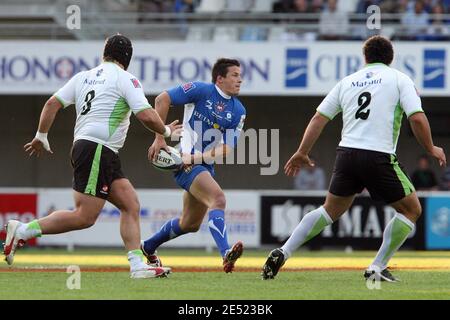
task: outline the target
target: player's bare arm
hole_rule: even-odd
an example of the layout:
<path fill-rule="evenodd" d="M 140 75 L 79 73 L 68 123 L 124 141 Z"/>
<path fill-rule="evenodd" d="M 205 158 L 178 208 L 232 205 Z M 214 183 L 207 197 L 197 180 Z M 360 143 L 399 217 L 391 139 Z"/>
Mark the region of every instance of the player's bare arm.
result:
<path fill-rule="evenodd" d="M 63 106 L 53 95 L 45 104 L 41 113 L 39 122 L 38 131 L 35 138 L 30 142 L 24 145 L 24 149 L 31 157 L 34 153 L 38 158 L 44 150 L 52 154 L 53 153 L 50 147 L 47 139 L 47 135 L 53 123 L 57 113 Z"/>
<path fill-rule="evenodd" d="M 165 123 L 168 113 L 170 107 L 171 101 L 169 94 L 165 91 L 158 95 L 155 100 L 155 109 L 158 114 L 163 122 Z M 164 149 L 169 153 L 165 139 L 162 135 L 156 134 L 155 139 L 153 143 L 149 148 L 148 153 L 148 160 L 156 159 L 156 155 L 159 153 L 160 149 Z"/>
<path fill-rule="evenodd" d="M 298 149 L 288 161 L 285 166 L 285 174 L 289 176 L 293 176 L 297 175 L 301 167 L 306 166 L 314 166 L 314 164 L 309 157 L 309 153 L 326 125 L 329 121 L 329 119 L 317 112 L 313 117 L 307 127 L 305 133 Z"/>
<path fill-rule="evenodd" d="M 182 127 L 182 125 L 178 125 L 178 120 L 173 121 L 173 122 L 166 126 L 159 116 L 157 112 L 152 108 L 148 108 L 136 114 L 136 116 L 146 128 L 160 135 L 163 139 L 172 136 L 172 134 L 176 134 Z"/>
<path fill-rule="evenodd" d="M 426 150 L 428 154 L 432 156 L 438 160 L 440 166 L 445 167 L 446 165 L 446 157 L 443 149 L 434 145 L 432 138 L 431 131 L 428 120 L 425 114 L 421 112 L 416 113 L 409 117 L 409 121 L 413 132 L 417 140 L 422 147 Z"/>

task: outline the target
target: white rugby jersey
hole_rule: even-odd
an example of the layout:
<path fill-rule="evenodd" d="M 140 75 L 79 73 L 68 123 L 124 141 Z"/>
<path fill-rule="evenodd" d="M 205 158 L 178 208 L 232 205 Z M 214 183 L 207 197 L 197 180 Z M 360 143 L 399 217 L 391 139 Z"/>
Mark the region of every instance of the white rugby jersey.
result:
<path fill-rule="evenodd" d="M 65 85 L 53 95 L 63 104 L 64 108 L 75 103 L 77 117 L 74 132 L 74 141 L 83 139 L 102 144 L 117 153 L 124 144 L 129 126 L 131 111 L 135 113 L 151 107 L 137 78 L 114 63 L 106 62 L 88 71 L 83 71 L 77 74 Z"/>
<path fill-rule="evenodd" d="M 403 113 L 408 117 L 417 112 L 423 112 L 420 98 L 412 80 L 406 74 L 381 63 L 369 64 L 361 70 L 348 76 L 339 82 L 326 97 L 316 110 L 326 118 L 333 119 L 338 113 L 342 111 L 343 123 L 342 138 L 338 146 L 378 151 L 395 155 Z"/>

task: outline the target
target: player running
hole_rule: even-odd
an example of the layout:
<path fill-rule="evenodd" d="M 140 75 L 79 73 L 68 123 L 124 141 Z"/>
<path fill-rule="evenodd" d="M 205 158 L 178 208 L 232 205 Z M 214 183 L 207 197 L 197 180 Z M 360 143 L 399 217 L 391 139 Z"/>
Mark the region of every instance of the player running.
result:
<path fill-rule="evenodd" d="M 183 197 L 183 208 L 181 217 L 167 221 L 157 233 L 142 243 L 142 249 L 150 264 L 161 265 L 160 261 L 156 254 L 156 250 L 161 244 L 184 234 L 198 231 L 207 212 L 209 216 L 209 229 L 223 258 L 223 268 L 226 273 L 232 272 L 236 260 L 242 255 L 243 245 L 240 240 L 230 248 L 227 238 L 227 232 L 224 217 L 226 202 L 223 190 L 214 179 L 214 159 L 224 158 L 235 146 L 240 133 L 243 127 L 246 113 L 244 106 L 236 97 L 239 93 L 242 81 L 239 61 L 231 59 L 219 59 L 214 65 L 212 71 L 212 83 L 191 82 L 161 93 L 155 100 L 155 107 L 162 120 L 166 120 L 170 105 L 184 105 L 183 133 L 181 141 L 181 151 L 185 166 L 175 173 L 175 179 L 178 185 L 185 190 Z M 166 143 L 161 135 L 156 135 L 156 139 L 149 149 L 149 159 L 155 158 L 161 148 L 166 148 Z M 212 143 L 206 136 L 215 136 Z"/>
<path fill-rule="evenodd" d="M 365 278 L 392 282 L 399 281 L 387 269 L 389 260 L 401 246 L 413 230 L 422 210 L 414 188 L 404 169 L 399 162 L 395 153 L 400 130 L 403 113 L 406 113 L 413 132 L 420 145 L 444 167 L 446 163 L 446 157 L 442 148 L 434 146 L 428 121 L 423 111 L 420 98 L 411 79 L 399 71 L 389 67 L 393 59 L 394 53 L 391 42 L 380 36 L 373 36 L 365 42 L 363 50 L 367 66 L 361 70 L 341 80 L 332 90 L 318 107 L 306 130 L 298 150 L 285 165 L 285 173 L 289 176 L 295 176 L 303 166 L 314 166 L 308 155 L 326 124 L 342 111 L 343 121 L 342 139 L 337 150 L 337 155 L 329 189 L 324 205 L 305 216 L 282 247 L 271 251 L 262 271 L 262 279 L 273 279 L 281 267 L 297 248 L 310 240 L 335 221 L 350 207 L 356 194 L 367 188 L 373 200 L 383 200 L 394 208 L 397 213 L 385 228 L 382 245 L 373 261 L 364 274 Z"/>
<path fill-rule="evenodd" d="M 140 248 L 140 226 L 139 221 L 140 205 L 135 191 L 131 183 L 123 174 L 118 153 L 125 141 L 130 122 L 130 116 L 132 111 L 146 128 L 159 134 L 163 137 L 170 137 L 172 132 L 179 130 L 181 126 L 175 121 L 166 127 L 158 115 L 148 102 L 140 83 L 133 75 L 126 71 L 130 62 L 133 52 L 131 41 L 123 35 L 113 35 L 106 40 L 103 56 L 103 63 L 88 71 L 79 72 L 64 86 L 55 93 L 46 103 L 41 114 L 38 130 L 35 138 L 23 147 L 28 154 L 38 156 L 44 151 L 52 153 L 47 137 L 56 115 L 59 110 L 75 103 L 77 114 L 71 158 L 73 170 L 73 182 L 75 209 L 56 211 L 45 217 L 25 224 L 15 220 L 9 220 L 6 226 L 7 236 L 4 248 L 5 261 L 11 266 L 17 248 L 24 245 L 27 240 L 49 234 L 56 234 L 88 228 L 94 224 L 102 209 L 106 200 L 112 203 L 121 211 L 120 230 L 128 254 L 131 278 L 149 278 L 163 276 L 170 272 L 169 268 L 150 267 L 146 263 Z"/>

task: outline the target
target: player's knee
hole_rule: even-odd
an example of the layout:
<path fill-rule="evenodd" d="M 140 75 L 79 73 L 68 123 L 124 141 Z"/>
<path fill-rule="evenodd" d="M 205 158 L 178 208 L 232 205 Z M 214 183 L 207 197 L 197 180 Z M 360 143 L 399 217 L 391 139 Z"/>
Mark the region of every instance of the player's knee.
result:
<path fill-rule="evenodd" d="M 136 201 L 132 201 L 123 209 L 123 213 L 126 214 L 138 217 L 140 212 L 140 205 L 139 201 L 135 200 Z"/>
<path fill-rule="evenodd" d="M 211 207 L 211 208 L 218 209 L 225 209 L 226 205 L 226 200 L 225 196 L 223 192 L 222 192 L 215 195 L 213 200 L 213 204 Z"/>
<path fill-rule="evenodd" d="M 414 206 L 411 210 L 410 214 L 416 218 L 417 219 L 421 216 L 422 212 L 422 208 L 419 202 L 418 204 Z"/>
<path fill-rule="evenodd" d="M 323 207 L 327 213 L 331 218 L 334 221 L 338 220 L 338 219 L 349 209 L 343 206 L 338 206 L 332 205 L 328 202 L 326 202 L 323 206 Z"/>
<path fill-rule="evenodd" d="M 417 203 L 412 206 L 410 206 L 403 208 L 400 210 L 398 211 L 408 218 L 414 222 L 421 216 L 422 212 L 422 208 L 420 204 L 421 203 Z"/>

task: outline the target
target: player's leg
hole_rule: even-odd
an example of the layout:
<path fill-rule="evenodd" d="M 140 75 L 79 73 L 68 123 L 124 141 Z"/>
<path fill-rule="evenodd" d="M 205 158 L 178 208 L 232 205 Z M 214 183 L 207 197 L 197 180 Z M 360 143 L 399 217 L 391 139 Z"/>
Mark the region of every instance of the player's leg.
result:
<path fill-rule="evenodd" d="M 140 206 L 136 192 L 129 180 L 125 178 L 114 179 L 111 185 L 111 189 L 109 194 L 107 200 L 116 206 L 121 211 L 120 222 L 120 233 L 126 249 L 127 251 L 127 257 L 130 264 L 130 272 L 132 278 L 148 278 L 162 276 L 170 272 L 170 268 L 157 268 L 148 266 L 145 262 L 145 259 L 143 253 L 140 248 Z"/>
<path fill-rule="evenodd" d="M 317 235 L 327 226 L 338 220 L 340 216 L 348 210 L 352 203 L 354 198 L 354 195 L 346 197 L 341 197 L 328 193 L 326 197 L 326 200 L 324 205 L 306 214 L 286 242 L 281 248 L 285 255 L 285 259 L 289 258 L 294 251 Z"/>
<path fill-rule="evenodd" d="M 352 149 L 342 148 L 338 148 L 336 159 L 329 189 L 324 205 L 306 214 L 294 230 L 290 237 L 283 246 L 270 252 L 262 271 L 262 275 L 263 279 L 273 279 L 287 259 L 302 245 L 317 235 L 327 226 L 331 224 L 338 219 L 342 214 L 346 212 L 351 205 L 355 195 L 363 190 L 363 186 L 355 171 L 355 151 Z"/>
<path fill-rule="evenodd" d="M 135 190 L 129 180 L 124 178 L 114 180 L 111 186 L 111 190 L 107 200 L 117 207 L 121 211 L 120 222 L 120 233 L 126 249 L 127 251 L 139 249 L 140 245 L 140 204 Z"/>
<path fill-rule="evenodd" d="M 104 199 L 74 191 L 75 210 L 71 211 L 67 210 L 62 210 L 56 211 L 45 217 L 38 220 L 37 221 L 42 231 L 42 234 L 56 234 L 63 233 L 75 230 L 85 229 L 94 225 L 105 203 Z"/>
<path fill-rule="evenodd" d="M 211 175 L 209 171 L 205 171 L 197 175 L 189 190 L 192 195 L 199 201 L 203 203 L 209 210 L 209 219 L 208 223 L 209 229 L 215 241 L 220 253 L 223 258 L 223 265 L 225 273 L 232 272 L 235 262 L 242 255 L 243 249 L 243 245 L 241 241 L 239 241 L 230 248 L 226 229 L 225 219 L 225 215 L 224 211 L 226 206 L 226 199 L 223 191 L 221 188 Z M 201 219 L 197 222 L 200 227 Z"/>
<path fill-rule="evenodd" d="M 384 231 L 382 244 L 374 260 L 368 269 L 368 274 L 373 273 L 369 271 L 376 273 L 380 273 L 381 280 L 388 281 L 396 281 L 398 280 L 387 271 L 387 267 L 390 260 L 397 250 L 401 247 L 408 237 L 413 231 L 415 227 L 415 223 L 420 216 L 422 209 L 418 198 L 415 192 L 390 205 L 398 212 L 387 225 Z"/>
<path fill-rule="evenodd" d="M 338 220 L 340 216 L 348 210 L 352 203 L 354 198 L 354 195 L 343 197 L 338 196 L 328 193 L 324 205 L 306 214 L 294 230 L 290 237 L 282 247 L 272 250 L 269 255 L 263 268 L 262 275 L 263 279 L 273 279 L 277 274 L 279 270 L 298 248 L 319 234 L 326 226 L 331 225 L 334 221 Z"/>
<path fill-rule="evenodd" d="M 189 232 L 193 232 L 197 231 L 207 210 L 204 205 L 189 194 L 189 191 L 193 182 L 200 173 L 207 170 L 203 165 L 196 165 L 194 166 L 190 166 L 176 172 L 174 177 L 178 185 L 186 191 L 183 195 L 183 206 L 182 217 L 172 219 L 166 222 L 156 234 L 142 243 L 142 250 L 147 257 L 156 256 L 155 250 L 163 243 Z M 183 219 L 184 227 L 183 229 L 180 224 Z"/>
<path fill-rule="evenodd" d="M 413 231 L 415 223 L 421 214 L 421 206 L 415 191 L 414 187 L 404 169 L 397 159 L 395 155 L 386 155 L 383 157 L 379 157 L 377 161 L 377 167 L 372 170 L 378 178 L 368 188 L 371 193 L 375 193 L 380 198 L 391 205 L 397 212 L 387 225 L 384 231 L 382 244 L 374 260 L 364 275 L 366 279 L 374 274 L 383 281 L 393 282 L 398 280 L 386 269 L 389 261 L 394 254 L 401 246 Z"/>
<path fill-rule="evenodd" d="M 226 204 L 226 201 L 224 193 L 220 187 L 207 170 L 198 175 L 192 184 L 189 192 L 199 201 L 203 203 L 209 210 L 209 219 L 208 223 L 209 229 L 218 247 L 222 257 L 225 255 L 226 251 L 230 248 L 228 242 L 225 221 L 224 212 Z"/>
<path fill-rule="evenodd" d="M 210 205 L 215 209 L 224 208 L 225 204 L 223 193 L 220 188 L 211 176 L 208 170 L 203 166 L 197 165 L 178 172 L 175 177 L 178 184 L 187 191 L 183 196 L 183 211 L 181 217 L 172 219 L 166 222 L 159 231 L 152 237 L 144 242 L 143 247 L 147 254 L 152 254 L 157 247 L 165 242 L 188 232 L 196 232 L 200 226 L 206 213 L 207 209 Z M 229 248 L 227 243 L 222 245 L 224 253 Z M 207 191 L 211 189 L 211 193 L 219 196 L 213 196 Z M 215 203 L 212 199 L 218 199 Z M 224 232 L 222 227 L 220 232 Z M 202 190 L 209 187 L 210 189 Z"/>
<path fill-rule="evenodd" d="M 198 230 L 207 211 L 207 207 L 192 196 L 189 192 L 185 191 L 183 194 L 183 208 L 181 217 L 172 219 L 166 222 L 157 233 L 147 240 L 143 242 L 143 246 L 142 247 L 147 256 L 154 255 L 156 250 L 161 244 L 184 234 L 198 231 Z"/>
<path fill-rule="evenodd" d="M 209 208 L 204 204 L 196 199 L 190 192 L 185 191 L 183 194 L 183 209 L 182 214 L 179 220 L 179 225 L 181 230 L 185 233 L 192 232 L 196 232 L 199 230 L 205 216 Z"/>
<path fill-rule="evenodd" d="M 4 252 L 8 264 L 12 264 L 15 251 L 18 246 L 22 246 L 27 240 L 47 234 L 56 234 L 88 228 L 94 224 L 104 205 L 106 200 L 99 198 L 74 191 L 75 210 L 58 210 L 43 218 L 31 221 L 30 223 L 22 223 L 13 219 L 7 222 L 7 238 L 5 243 Z"/>

